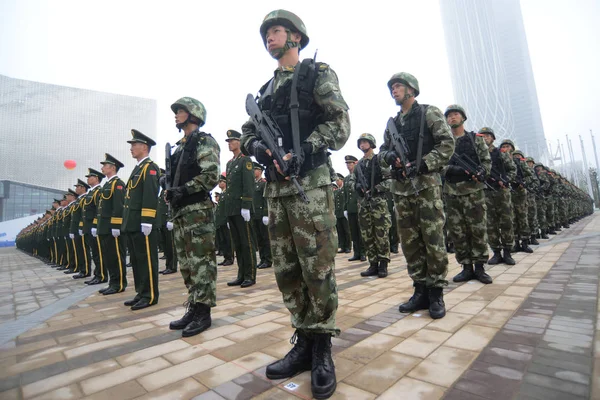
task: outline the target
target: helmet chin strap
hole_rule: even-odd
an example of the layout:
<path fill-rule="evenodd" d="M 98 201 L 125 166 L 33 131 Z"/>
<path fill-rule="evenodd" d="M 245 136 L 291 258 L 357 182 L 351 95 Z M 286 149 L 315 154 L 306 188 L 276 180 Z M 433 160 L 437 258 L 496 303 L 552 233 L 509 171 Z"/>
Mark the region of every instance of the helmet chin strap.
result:
<path fill-rule="evenodd" d="M 300 47 L 299 43 L 292 40 L 292 36 L 291 38 L 292 32 L 288 29 L 286 29 L 287 37 L 285 45 L 281 48 L 273 49 L 269 51 L 270 55 L 274 58 L 278 60 L 282 58 L 289 49 L 297 47 Z"/>
<path fill-rule="evenodd" d="M 464 123 L 464 121 L 459 122 L 461 123 L 456 124 L 452 124 L 451 127 L 452 128 L 456 129 L 457 128 L 463 125 Z"/>

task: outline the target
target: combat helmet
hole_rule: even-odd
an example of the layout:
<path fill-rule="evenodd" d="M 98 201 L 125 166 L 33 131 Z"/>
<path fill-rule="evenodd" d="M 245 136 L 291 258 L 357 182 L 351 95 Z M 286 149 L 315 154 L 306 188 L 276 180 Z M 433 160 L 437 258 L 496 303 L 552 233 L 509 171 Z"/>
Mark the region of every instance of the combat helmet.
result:
<path fill-rule="evenodd" d="M 530 162 L 534 163 L 535 166 L 535 161 L 533 157 L 526 157 L 526 161 L 525 159 L 526 162 Z"/>
<path fill-rule="evenodd" d="M 203 104 L 199 101 L 193 98 L 189 97 L 182 97 L 170 106 L 172 110 L 176 114 L 178 109 L 182 108 L 191 115 L 200 120 L 199 126 L 203 126 L 206 121 L 206 110 Z"/>
<path fill-rule="evenodd" d="M 501 142 L 500 147 L 501 147 L 506 144 L 508 144 L 512 146 L 514 152 L 515 149 L 516 151 L 516 147 L 513 141 L 509 139 L 505 139 Z"/>
<path fill-rule="evenodd" d="M 364 133 L 360 135 L 357 141 L 357 147 L 361 148 L 360 147 L 360 141 L 362 140 L 366 140 L 370 143 L 372 148 L 375 149 L 376 147 L 376 141 L 373 135 L 368 133 Z"/>
<path fill-rule="evenodd" d="M 405 72 L 401 72 L 393 75 L 390 79 L 387 84 L 391 93 L 392 90 L 392 85 L 397 82 L 403 84 L 412 88 L 415 92 L 414 97 L 417 97 L 420 93 L 418 81 L 414 76 L 409 73 Z"/>
<path fill-rule="evenodd" d="M 300 43 L 300 48 L 303 49 L 308 45 L 309 41 L 306 28 L 302 20 L 295 14 L 287 10 L 279 9 L 271 12 L 265 16 L 260 27 L 260 35 L 266 48 L 267 46 L 266 37 L 266 33 L 269 28 L 276 25 L 281 25 L 293 32 L 300 33 L 302 37 Z"/>
<path fill-rule="evenodd" d="M 468 120 L 467 119 L 466 113 L 463 107 L 457 104 L 452 104 L 445 109 L 444 115 L 447 119 L 449 113 L 452 112 L 459 112 L 462 116 L 464 121 Z"/>
<path fill-rule="evenodd" d="M 524 158 L 524 155 L 522 151 L 520 150 L 516 150 L 512 152 L 512 156 L 521 156 L 519 157 Z"/>
<path fill-rule="evenodd" d="M 488 134 L 492 135 L 493 139 L 495 140 L 496 138 L 495 133 L 493 129 L 489 127 L 482 127 L 479 131 L 478 133 L 483 134 Z"/>

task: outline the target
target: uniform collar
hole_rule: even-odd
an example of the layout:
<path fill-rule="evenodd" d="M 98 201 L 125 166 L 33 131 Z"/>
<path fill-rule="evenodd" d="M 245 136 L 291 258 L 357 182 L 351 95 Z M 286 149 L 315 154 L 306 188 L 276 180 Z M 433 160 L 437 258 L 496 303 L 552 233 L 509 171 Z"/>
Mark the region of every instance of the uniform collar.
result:
<path fill-rule="evenodd" d="M 137 166 L 139 166 L 147 159 L 149 159 L 149 156 L 147 156 L 141 160 L 137 163 Z"/>

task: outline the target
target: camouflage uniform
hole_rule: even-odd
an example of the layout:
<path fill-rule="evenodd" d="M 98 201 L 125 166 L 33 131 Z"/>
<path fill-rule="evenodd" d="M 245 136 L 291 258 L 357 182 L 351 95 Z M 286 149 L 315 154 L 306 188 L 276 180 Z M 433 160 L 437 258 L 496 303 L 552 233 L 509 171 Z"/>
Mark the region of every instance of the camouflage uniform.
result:
<path fill-rule="evenodd" d="M 462 170 L 457 181 L 451 173 L 454 159 L 450 160 L 450 165 L 447 169 L 444 192 L 447 197 L 448 207 L 447 223 L 449 238 L 454 244 L 456 253 L 455 254 L 457 262 L 462 265 L 483 264 L 487 263 L 488 257 L 486 213 L 485 196 L 483 190 L 485 186 L 484 182 L 475 181 Z M 476 136 L 474 132 L 465 132 L 463 136 L 455 138 L 457 155 L 468 154 L 462 150 L 476 153 L 477 159 L 471 158 L 475 163 L 479 158 L 479 163 L 485 171 L 485 176 L 489 175 L 491 167 L 491 158 L 487 147 L 482 137 Z"/>
<path fill-rule="evenodd" d="M 547 213 L 547 208 L 546 199 L 549 195 L 550 183 L 547 174 L 544 169 L 542 163 L 538 163 L 534 165 L 534 169 L 535 173 L 538 178 L 540 185 L 539 191 L 536 196 L 538 224 L 539 228 L 540 226 L 541 233 L 540 237 L 543 239 L 548 239 L 547 232 L 548 234 L 548 222 L 546 217 Z"/>
<path fill-rule="evenodd" d="M 536 196 L 539 191 L 540 183 L 534 170 L 525 161 L 522 165 L 524 169 L 528 170 L 526 182 L 527 194 L 528 216 L 528 223 L 530 230 L 529 236 L 531 244 L 536 244 L 535 235 L 539 234 L 538 216 Z M 530 160 L 534 160 L 530 158 L 525 160 Z"/>
<path fill-rule="evenodd" d="M 327 164 L 323 163 L 297 179 L 310 202 L 305 204 L 290 181 L 268 179 L 264 194 L 268 201 L 269 215 L 269 231 L 275 276 L 285 304 L 291 314 L 293 327 L 304 332 L 339 334 L 339 329 L 334 325 L 338 301 L 334 267 L 337 243 L 331 175 Z M 348 107 L 341 94 L 335 72 L 325 64 L 320 64 L 313 93 L 315 105 L 323 112 L 320 122 L 303 144 L 312 154 L 330 149 L 339 150 L 347 141 L 350 131 Z M 276 70 L 271 85 L 274 94 L 281 88 L 289 92 L 289 84 L 294 74 L 294 67 L 281 67 Z M 250 121 L 243 125 L 241 142 L 243 152 L 253 154 L 251 150 L 253 142 L 259 139 L 255 125 Z"/>
<path fill-rule="evenodd" d="M 556 234 L 556 227 L 555 210 L 556 200 L 555 196 L 556 188 L 556 179 L 553 172 L 544 167 L 549 181 L 549 186 L 547 190 L 546 205 L 546 218 L 548 226 L 549 226 L 548 231 L 549 234 Z"/>

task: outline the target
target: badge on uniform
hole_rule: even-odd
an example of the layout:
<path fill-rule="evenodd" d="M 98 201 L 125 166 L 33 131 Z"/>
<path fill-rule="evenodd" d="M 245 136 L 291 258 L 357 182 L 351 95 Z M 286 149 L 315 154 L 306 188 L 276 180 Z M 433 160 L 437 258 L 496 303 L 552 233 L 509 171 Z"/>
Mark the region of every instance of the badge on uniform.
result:
<path fill-rule="evenodd" d="M 246 164 L 246 168 L 249 170 L 252 170 L 253 169 L 253 165 L 252 162 L 247 162 Z"/>
<path fill-rule="evenodd" d="M 155 175 L 158 173 L 154 170 L 150 170 L 150 175 Z"/>

